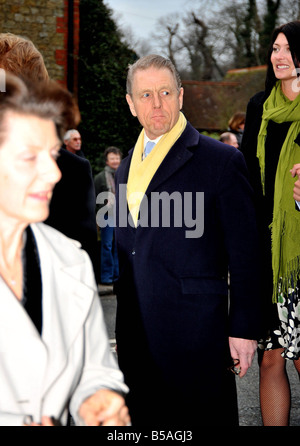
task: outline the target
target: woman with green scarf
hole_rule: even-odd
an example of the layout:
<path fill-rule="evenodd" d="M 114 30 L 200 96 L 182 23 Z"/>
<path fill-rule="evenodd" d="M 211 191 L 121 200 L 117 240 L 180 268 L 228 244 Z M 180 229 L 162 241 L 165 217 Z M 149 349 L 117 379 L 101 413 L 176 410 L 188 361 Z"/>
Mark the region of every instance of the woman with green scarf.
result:
<path fill-rule="evenodd" d="M 265 91 L 257 94 L 250 101 L 247 108 L 245 129 L 241 148 L 246 160 L 255 195 L 261 250 L 261 289 L 257 292 L 262 292 L 264 301 L 264 336 L 259 345 L 258 355 L 260 367 L 260 395 L 263 425 L 288 425 L 291 400 L 289 382 L 286 370 L 286 360 L 292 360 L 298 373 L 300 374 L 300 246 L 300 211 L 293 197 L 293 190 L 295 181 L 290 172 L 295 164 L 300 163 L 300 77 L 298 82 L 298 71 L 300 74 L 300 21 L 294 21 L 276 28 L 273 34 L 269 52 Z"/>

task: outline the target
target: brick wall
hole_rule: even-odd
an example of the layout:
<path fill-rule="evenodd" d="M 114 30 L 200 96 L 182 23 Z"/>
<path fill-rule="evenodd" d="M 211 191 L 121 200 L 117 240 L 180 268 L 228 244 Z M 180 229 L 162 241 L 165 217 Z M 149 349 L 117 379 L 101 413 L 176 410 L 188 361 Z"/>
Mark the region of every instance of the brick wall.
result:
<path fill-rule="evenodd" d="M 31 39 L 42 54 L 44 58 L 50 77 L 69 87 L 76 93 L 77 89 L 77 60 L 79 45 L 79 0 L 72 0 L 74 21 L 73 32 L 73 57 L 68 68 L 68 0 L 0 0 L 0 28 L 1 32 L 9 32 L 23 36 Z M 68 85 L 68 69 L 72 71 L 72 85 Z"/>

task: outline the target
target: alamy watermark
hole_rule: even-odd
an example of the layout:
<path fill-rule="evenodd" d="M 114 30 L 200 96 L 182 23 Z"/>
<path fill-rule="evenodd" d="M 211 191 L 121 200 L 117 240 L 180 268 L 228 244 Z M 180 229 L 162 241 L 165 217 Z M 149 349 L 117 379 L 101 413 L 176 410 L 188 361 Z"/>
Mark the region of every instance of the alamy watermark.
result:
<path fill-rule="evenodd" d="M 6 92 L 6 73 L 4 69 L 0 68 L 0 92 Z"/>
<path fill-rule="evenodd" d="M 138 194 L 135 193 L 127 198 L 127 188 L 124 184 L 119 187 L 118 210 L 118 217 L 116 214 L 116 202 L 115 195 L 110 192 L 103 192 L 99 194 L 96 199 L 96 203 L 102 206 L 98 211 L 96 217 L 97 224 L 101 228 L 108 226 L 117 227 L 137 226 L 154 228 L 159 227 L 169 228 L 167 227 L 185 227 L 185 238 L 200 238 L 204 232 L 204 192 L 186 192 L 182 193 L 175 191 L 170 194 L 167 192 L 152 192 L 149 197 L 143 194 L 137 198 L 141 198 L 137 224 L 135 226 L 130 213 L 128 213 L 127 203 L 135 203 Z"/>

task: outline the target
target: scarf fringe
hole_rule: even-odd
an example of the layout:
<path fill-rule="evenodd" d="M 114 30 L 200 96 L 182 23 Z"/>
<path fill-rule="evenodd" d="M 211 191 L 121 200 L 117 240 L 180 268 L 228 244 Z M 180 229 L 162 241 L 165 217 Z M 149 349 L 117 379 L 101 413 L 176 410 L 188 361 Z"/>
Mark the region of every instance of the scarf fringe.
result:
<path fill-rule="evenodd" d="M 290 290 L 295 288 L 300 278 L 300 255 L 291 260 L 288 264 L 286 269 L 287 269 L 286 277 L 281 277 L 276 281 L 274 281 L 273 286 L 273 294 L 272 299 L 273 303 L 283 303 L 283 296 L 287 296 Z"/>
<path fill-rule="evenodd" d="M 284 211 L 277 216 L 277 218 L 273 218 L 273 222 L 269 227 L 271 231 L 272 252 L 273 286 L 273 294 L 272 299 L 273 303 L 282 302 L 283 300 L 283 296 L 287 296 L 290 288 L 294 288 L 300 278 L 300 253 L 294 252 L 294 258 L 291 254 L 287 259 L 287 250 L 286 244 L 289 240 L 292 241 L 296 239 L 296 233 L 300 223 L 300 212 L 295 211 L 293 212 Z M 274 262 L 274 253 L 278 253 L 278 261 Z M 291 252 L 291 247 L 288 251 Z"/>

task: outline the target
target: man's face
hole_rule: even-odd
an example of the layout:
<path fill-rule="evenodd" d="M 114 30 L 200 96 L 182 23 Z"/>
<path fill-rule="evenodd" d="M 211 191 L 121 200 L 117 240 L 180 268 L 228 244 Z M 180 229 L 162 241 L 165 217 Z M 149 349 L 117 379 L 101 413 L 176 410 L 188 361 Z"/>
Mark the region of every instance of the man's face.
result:
<path fill-rule="evenodd" d="M 73 153 L 74 153 L 78 152 L 81 148 L 81 136 L 79 132 L 73 132 L 70 137 L 70 139 L 65 141 L 66 147 L 66 149 Z"/>
<path fill-rule="evenodd" d="M 236 136 L 233 134 L 230 135 L 230 140 L 229 145 L 233 146 L 234 147 L 239 148 L 239 146 Z"/>
<path fill-rule="evenodd" d="M 147 135 L 151 139 L 155 139 L 171 130 L 178 121 L 180 109 L 182 108 L 183 98 L 183 88 L 178 91 L 175 80 L 172 75 L 169 69 L 165 68 L 161 69 L 151 67 L 145 70 L 137 70 L 133 79 L 132 96 L 127 94 L 126 98 L 133 116 L 136 116 L 143 127 Z"/>

